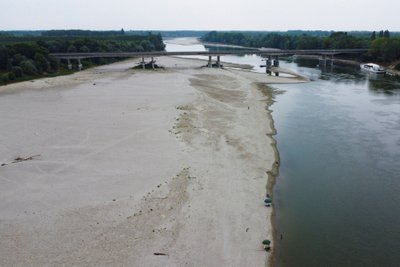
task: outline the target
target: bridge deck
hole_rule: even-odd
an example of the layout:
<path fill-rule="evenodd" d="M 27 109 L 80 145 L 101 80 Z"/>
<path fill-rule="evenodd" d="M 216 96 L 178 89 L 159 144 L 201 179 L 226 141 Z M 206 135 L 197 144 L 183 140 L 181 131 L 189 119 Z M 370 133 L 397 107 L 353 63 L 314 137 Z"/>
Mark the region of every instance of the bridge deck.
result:
<path fill-rule="evenodd" d="M 51 55 L 58 58 L 67 59 L 99 58 L 104 57 L 102 58 L 110 57 L 115 58 L 120 57 L 124 58 L 135 57 L 148 57 L 171 56 L 192 56 L 196 55 L 207 56 L 239 55 L 254 54 L 258 54 L 262 56 L 296 55 L 326 55 L 349 54 L 357 54 L 364 53 L 368 51 L 368 49 L 347 49 L 325 50 L 290 50 L 268 49 L 245 49 L 247 50 L 213 51 L 188 51 L 168 52 L 164 51 L 142 52 L 105 52 L 83 53 L 51 53 Z"/>

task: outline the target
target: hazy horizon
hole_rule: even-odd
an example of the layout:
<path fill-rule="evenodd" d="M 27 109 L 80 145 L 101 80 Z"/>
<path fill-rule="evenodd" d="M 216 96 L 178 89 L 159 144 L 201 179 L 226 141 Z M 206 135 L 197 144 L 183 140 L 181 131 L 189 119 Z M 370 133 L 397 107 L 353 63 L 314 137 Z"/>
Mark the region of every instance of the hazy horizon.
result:
<path fill-rule="evenodd" d="M 128 31 L 137 32 L 178 32 L 182 31 L 199 32 L 209 32 L 213 31 L 222 32 L 285 32 L 298 31 L 309 32 L 307 31 L 314 32 L 312 31 L 319 32 L 317 31 L 326 32 L 371 32 L 376 31 L 374 32 L 384 31 L 388 29 L 368 30 L 328 30 L 330 29 L 324 30 L 316 30 L 310 29 L 306 30 L 302 29 L 277 30 L 240 30 L 234 29 L 230 30 L 210 29 L 190 30 L 192 29 L 167 29 L 163 30 L 157 29 L 129 29 L 121 28 L 115 29 L 101 29 L 69 28 L 58 28 L 56 29 L 6 29 L 4 30 L 0 29 L 0 32 L 20 32 L 29 31 L 36 32 L 56 30 L 73 30 L 92 31 L 96 31 L 100 32 L 105 31 L 119 31 L 122 29 L 126 32 Z M 400 30 L 396 31 L 390 31 L 388 32 L 396 33 L 400 33 Z"/>
<path fill-rule="evenodd" d="M 397 12 L 400 8 L 400 1 L 386 0 L 379 1 L 363 0 L 357 0 L 350 2 L 339 0 L 330 5 L 317 0 L 307 0 L 300 2 L 294 2 L 289 0 L 267 3 L 262 0 L 233 1 L 222 0 L 218 1 L 204 0 L 200 2 L 191 2 L 180 0 L 172 0 L 161 2 L 153 0 L 142 2 L 135 0 L 116 0 L 112 2 L 88 0 L 83 3 L 77 0 L 71 0 L 62 4 L 48 0 L 14 0 L 3 3 L 0 19 L 0 30 L 41 30 L 64 29 L 105 30 L 117 30 L 123 28 L 127 30 L 156 30 L 167 31 L 184 30 L 207 31 L 215 30 L 226 31 L 276 31 L 299 30 L 350 31 L 377 31 L 381 30 L 400 31 L 400 25 L 397 18 Z"/>

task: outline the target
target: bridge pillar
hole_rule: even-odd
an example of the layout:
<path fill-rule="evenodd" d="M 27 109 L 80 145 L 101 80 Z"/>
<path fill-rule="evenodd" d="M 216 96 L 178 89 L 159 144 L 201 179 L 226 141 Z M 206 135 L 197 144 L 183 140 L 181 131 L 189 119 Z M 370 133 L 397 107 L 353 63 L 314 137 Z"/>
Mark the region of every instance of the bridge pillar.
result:
<path fill-rule="evenodd" d="M 67 58 L 68 69 L 71 70 L 72 70 L 72 66 L 71 62 L 69 58 Z"/>
<path fill-rule="evenodd" d="M 276 56 L 274 60 L 274 62 L 273 66 L 275 67 L 279 67 L 279 56 Z"/>
<path fill-rule="evenodd" d="M 326 66 L 327 60 L 326 59 L 326 55 L 322 55 L 322 57 L 320 57 L 319 61 L 319 65 L 322 66 Z"/>
<path fill-rule="evenodd" d="M 272 71 L 271 73 L 272 61 L 272 56 L 268 56 L 267 60 L 266 61 L 266 73 L 270 75 L 271 75 Z"/>
<path fill-rule="evenodd" d="M 82 65 L 81 60 L 82 59 L 78 58 L 78 70 L 81 71 L 82 69 Z"/>
<path fill-rule="evenodd" d="M 329 60 L 328 61 L 331 66 L 333 66 L 334 57 L 333 54 L 329 56 Z"/>
<path fill-rule="evenodd" d="M 151 64 L 153 71 L 155 69 L 154 60 L 153 56 L 152 58 L 151 56 Z"/>
<path fill-rule="evenodd" d="M 220 63 L 220 57 L 218 54 L 217 59 L 217 63 L 216 63 L 218 68 L 220 68 L 221 64 Z"/>
<path fill-rule="evenodd" d="M 212 68 L 212 56 L 209 56 L 208 65 L 209 68 Z"/>
<path fill-rule="evenodd" d="M 143 56 L 142 58 L 142 62 L 141 63 L 143 71 L 144 69 L 145 71 L 145 61 Z"/>

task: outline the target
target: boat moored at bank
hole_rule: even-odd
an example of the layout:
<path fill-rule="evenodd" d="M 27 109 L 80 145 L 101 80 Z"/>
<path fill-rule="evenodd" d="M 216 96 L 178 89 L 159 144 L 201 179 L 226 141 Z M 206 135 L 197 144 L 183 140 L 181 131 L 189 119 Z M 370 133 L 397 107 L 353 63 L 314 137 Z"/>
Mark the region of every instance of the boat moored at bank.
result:
<path fill-rule="evenodd" d="M 360 64 L 360 66 L 361 70 L 377 74 L 385 74 L 386 72 L 386 70 L 384 68 L 377 64 L 371 63 L 367 63 L 365 64 Z"/>

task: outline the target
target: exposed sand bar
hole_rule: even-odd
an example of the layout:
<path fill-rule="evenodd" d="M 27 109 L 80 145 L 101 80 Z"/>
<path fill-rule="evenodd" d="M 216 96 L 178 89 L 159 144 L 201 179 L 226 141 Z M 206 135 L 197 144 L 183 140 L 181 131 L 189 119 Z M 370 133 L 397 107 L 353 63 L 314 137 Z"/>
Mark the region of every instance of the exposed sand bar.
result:
<path fill-rule="evenodd" d="M 0 87 L 0 260 L 0 266 L 76 265 L 81 266 L 238 266 L 264 266 L 270 254 L 262 250 L 261 241 L 266 238 L 272 239 L 270 219 L 271 209 L 263 206 L 263 199 L 266 193 L 267 171 L 271 170 L 275 160 L 269 114 L 265 108 L 268 98 L 257 89 L 256 82 L 298 82 L 298 79 L 273 77 L 260 74 L 230 70 L 199 68 L 202 64 L 197 60 L 170 58 L 160 58 L 158 64 L 165 66 L 166 70 L 148 71 L 130 70 L 133 60 L 87 70 L 73 75 L 39 80 Z"/>

